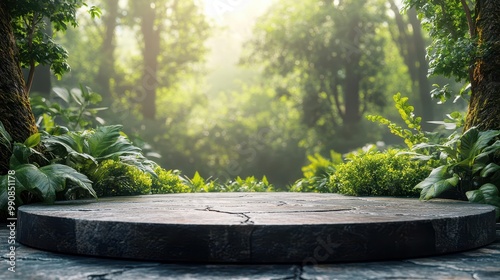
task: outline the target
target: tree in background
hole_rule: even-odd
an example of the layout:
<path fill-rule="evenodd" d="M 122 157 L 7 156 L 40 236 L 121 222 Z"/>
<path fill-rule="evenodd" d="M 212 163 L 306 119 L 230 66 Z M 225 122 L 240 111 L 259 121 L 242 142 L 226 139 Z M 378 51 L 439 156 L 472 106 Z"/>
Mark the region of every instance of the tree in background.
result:
<path fill-rule="evenodd" d="M 476 125 L 480 130 L 500 129 L 500 114 L 498 104 L 500 104 L 500 38 L 500 6 L 496 0 L 484 0 L 470 1 L 466 0 L 454 1 L 449 0 L 439 1 L 406 0 L 407 7 L 415 7 L 425 21 L 424 25 L 429 31 L 433 41 L 428 54 L 431 59 L 431 73 L 455 77 L 456 79 L 470 82 L 470 89 L 471 93 L 468 112 L 464 129 L 466 130 Z"/>
<path fill-rule="evenodd" d="M 204 42 L 208 37 L 209 27 L 201 10 L 194 1 L 164 0 L 157 0 L 147 2 L 129 1 L 130 12 L 133 18 L 133 22 L 141 26 L 138 35 L 142 40 L 143 65 L 141 82 L 142 86 L 137 94 L 142 97 L 141 113 L 144 118 L 154 120 L 157 116 L 157 87 L 164 87 L 169 88 L 174 87 L 179 80 L 179 76 L 195 70 L 193 65 L 203 60 L 206 50 Z"/>
<path fill-rule="evenodd" d="M 303 122 L 317 133 L 326 151 L 333 148 L 344 152 L 355 147 L 356 141 L 363 137 L 355 133 L 362 130 L 360 126 L 363 114 L 373 105 L 383 107 L 385 103 L 385 98 L 384 55 L 385 38 L 380 35 L 386 12 L 383 1 L 375 0 L 318 2 L 314 1 L 291 2 L 284 0 L 278 2 L 259 22 L 255 31 L 255 37 L 251 42 L 252 53 L 248 57 L 248 61 L 264 64 L 266 76 L 277 75 L 282 82 L 278 86 L 283 94 L 288 94 L 292 85 L 297 85 L 302 93 L 300 104 L 303 110 Z"/>
<path fill-rule="evenodd" d="M 110 99 L 111 95 L 110 96 L 111 88 L 110 82 L 115 76 L 115 54 L 116 42 L 115 33 L 118 26 L 119 14 L 119 0 L 108 0 L 101 2 L 103 12 L 102 19 L 102 28 L 101 32 L 102 42 L 100 46 L 99 57 L 99 68 L 97 73 L 96 82 L 98 83 L 100 91 L 104 95 L 106 99 Z"/>
<path fill-rule="evenodd" d="M 407 67 L 413 86 L 418 90 L 420 102 L 419 110 L 418 114 L 423 118 L 423 124 L 427 129 L 427 121 L 434 121 L 434 113 L 433 111 L 430 82 L 428 78 L 428 63 L 426 59 L 426 43 L 422 31 L 422 27 L 414 8 L 408 10 L 406 14 L 401 13 L 400 9 L 394 0 L 389 0 L 390 7 L 394 15 L 394 24 L 391 24 L 391 35 L 396 44 L 401 55 Z"/>

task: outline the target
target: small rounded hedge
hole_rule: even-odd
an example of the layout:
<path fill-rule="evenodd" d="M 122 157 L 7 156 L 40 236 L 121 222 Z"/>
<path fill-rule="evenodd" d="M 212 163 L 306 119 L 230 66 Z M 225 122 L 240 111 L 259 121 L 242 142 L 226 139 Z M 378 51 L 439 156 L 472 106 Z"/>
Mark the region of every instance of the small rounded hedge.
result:
<path fill-rule="evenodd" d="M 158 166 L 153 170 L 157 176 L 152 179 L 151 193 L 154 194 L 182 193 L 192 192 L 191 191 L 190 187 L 183 183 L 180 176 L 180 172 L 177 170 L 166 170 Z"/>
<path fill-rule="evenodd" d="M 424 163 L 412 159 L 407 155 L 398 154 L 399 150 L 388 150 L 384 152 L 373 151 L 351 156 L 346 163 L 336 165 L 336 171 L 330 176 L 329 183 L 329 188 L 331 192 L 359 196 L 385 196 L 408 197 L 418 197 L 420 191 L 414 188 L 417 184 L 426 178 L 432 170 L 432 166 L 423 164 Z"/>
<path fill-rule="evenodd" d="M 149 194 L 151 190 L 152 180 L 151 176 L 136 167 L 119 161 L 109 160 L 104 160 L 98 167 L 89 177 L 93 182 L 93 187 L 98 197 L 107 196 L 130 195 Z"/>

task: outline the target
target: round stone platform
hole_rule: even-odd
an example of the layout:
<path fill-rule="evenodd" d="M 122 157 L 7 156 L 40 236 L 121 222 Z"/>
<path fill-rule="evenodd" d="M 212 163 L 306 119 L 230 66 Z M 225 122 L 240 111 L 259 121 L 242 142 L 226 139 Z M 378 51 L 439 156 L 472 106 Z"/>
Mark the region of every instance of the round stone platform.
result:
<path fill-rule="evenodd" d="M 26 245 L 45 250 L 67 253 L 106 257 L 162 261 L 171 261 L 243 263 L 290 263 L 313 264 L 329 262 L 412 258 L 460 251 L 479 247 L 495 241 L 495 215 L 493 207 L 462 202 L 439 200 L 424 202 L 413 199 L 348 197 L 332 194 L 293 193 L 207 193 L 203 194 L 180 194 L 106 198 L 98 200 L 58 202 L 54 205 L 28 205 L 18 208 L 18 241 Z"/>

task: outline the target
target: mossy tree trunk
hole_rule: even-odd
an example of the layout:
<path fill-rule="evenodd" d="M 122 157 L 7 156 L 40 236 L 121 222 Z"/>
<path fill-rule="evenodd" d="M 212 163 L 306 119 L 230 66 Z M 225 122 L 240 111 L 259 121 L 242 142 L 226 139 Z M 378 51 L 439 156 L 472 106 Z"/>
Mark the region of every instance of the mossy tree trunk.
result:
<path fill-rule="evenodd" d="M 37 129 L 34 116 L 32 112 L 27 92 L 25 90 L 25 85 L 20 65 L 17 57 L 15 41 L 13 31 L 11 25 L 11 18 L 7 6 L 3 0 L 0 4 L 0 43 L 0 120 L 12 137 L 15 142 L 22 142 L 31 135 L 37 132 Z M 0 174 L 5 174 L 8 170 L 9 166 L 8 164 L 11 153 L 6 147 L 0 145 Z"/>
<path fill-rule="evenodd" d="M 476 60 L 473 70 L 471 85 L 472 92 L 465 126 L 465 130 L 475 126 L 481 130 L 500 129 L 500 6 L 497 0 L 478 0 L 476 4 L 476 30 L 479 44 L 480 54 Z"/>

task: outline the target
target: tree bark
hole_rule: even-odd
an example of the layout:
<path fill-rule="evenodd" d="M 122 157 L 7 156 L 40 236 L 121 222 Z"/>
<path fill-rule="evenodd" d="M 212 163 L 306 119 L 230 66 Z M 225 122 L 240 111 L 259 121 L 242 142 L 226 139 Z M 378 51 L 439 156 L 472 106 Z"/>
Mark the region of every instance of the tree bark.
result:
<path fill-rule="evenodd" d="M 1 1 L 0 6 L 0 44 L 0 120 L 15 142 L 23 142 L 31 135 L 37 132 L 37 129 L 34 116 L 31 109 L 28 95 L 25 90 L 25 85 L 21 68 L 18 59 L 13 31 L 10 23 L 11 17 L 5 2 Z M 5 146 L 0 146 L 0 174 L 4 174 L 8 171 L 11 152 Z"/>
<path fill-rule="evenodd" d="M 157 73 L 158 69 L 158 58 L 160 51 L 160 42 L 161 26 L 156 26 L 155 22 L 156 20 L 156 13 L 154 8 L 146 7 L 143 12 L 141 22 L 141 30 L 143 35 L 144 45 L 143 53 L 144 57 L 144 65 L 142 81 L 142 91 L 143 96 L 142 105 L 142 114 L 145 119 L 156 119 L 156 92 L 158 85 Z"/>
<path fill-rule="evenodd" d="M 431 90 L 430 84 L 428 78 L 428 70 L 429 66 L 426 57 L 426 47 L 422 31 L 422 27 L 420 21 L 417 16 L 416 10 L 411 8 L 408 12 L 408 18 L 413 30 L 413 34 L 411 43 L 414 47 L 413 52 L 414 50 L 414 63 L 416 70 L 416 78 L 412 82 L 418 84 L 419 95 L 421 106 L 420 113 L 424 122 L 421 126 L 425 129 L 430 127 L 427 121 L 433 121 L 434 119 L 433 104 L 432 99 L 430 94 Z"/>
<path fill-rule="evenodd" d="M 392 34 L 394 40 L 403 59 L 408 68 L 413 87 L 418 89 L 420 104 L 417 109 L 418 114 L 423 118 L 424 122 L 421 126 L 425 129 L 429 129 L 432 127 L 425 121 L 430 121 L 434 120 L 434 114 L 432 98 L 430 93 L 431 89 L 428 77 L 428 63 L 426 59 L 426 47 L 422 31 L 421 23 L 417 16 L 415 8 L 408 9 L 406 19 L 401 15 L 398 7 L 394 0 L 389 0 L 390 7 L 395 15 L 395 21 L 397 25 L 399 34 Z M 408 30 L 411 24 L 412 31 Z"/>
<path fill-rule="evenodd" d="M 359 72 L 361 57 L 361 52 L 356 51 L 347 54 L 347 58 L 345 62 L 345 73 L 344 96 L 345 111 L 343 122 L 345 127 L 352 128 L 353 125 L 358 124 L 362 117 L 360 95 L 360 86 L 361 78 Z M 355 47 L 358 43 L 360 34 L 353 28 L 347 32 L 347 39 L 351 47 Z M 361 21 L 358 17 L 354 17 L 350 26 L 358 26 Z"/>
<path fill-rule="evenodd" d="M 471 97 L 466 122 L 464 129 L 467 130 L 474 126 L 481 130 L 500 130 L 500 6 L 497 0 L 478 0 L 476 4 L 476 29 L 478 38 L 480 54 L 473 65 L 473 72 L 471 84 Z"/>
<path fill-rule="evenodd" d="M 105 99 L 111 99 L 111 94 L 110 81 L 114 74 L 114 69 L 115 61 L 114 57 L 115 45 L 115 31 L 117 26 L 118 12 L 119 5 L 118 4 L 118 0 L 109 0 L 105 2 L 105 8 L 106 14 L 103 18 L 104 28 L 105 28 L 104 32 L 103 41 L 101 48 L 101 56 L 97 79 L 97 82 L 100 87 L 101 93 Z"/>

